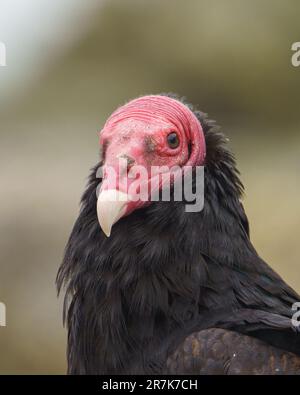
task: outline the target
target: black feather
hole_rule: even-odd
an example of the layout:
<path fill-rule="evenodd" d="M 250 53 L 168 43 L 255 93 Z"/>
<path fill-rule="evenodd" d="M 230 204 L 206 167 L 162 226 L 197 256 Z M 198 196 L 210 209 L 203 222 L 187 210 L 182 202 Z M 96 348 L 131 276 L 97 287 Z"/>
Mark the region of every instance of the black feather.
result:
<path fill-rule="evenodd" d="M 249 239 L 249 225 L 241 201 L 243 189 L 233 156 L 227 148 L 227 140 L 213 121 L 209 120 L 205 114 L 195 111 L 204 131 L 207 147 L 207 154 L 205 166 L 205 203 L 203 211 L 198 213 L 185 212 L 185 202 L 154 202 L 149 206 L 136 211 L 115 224 L 110 239 L 105 237 L 98 223 L 96 211 L 96 189 L 100 180 L 96 176 L 100 163 L 92 169 L 87 188 L 82 198 L 80 214 L 75 224 L 66 247 L 64 259 L 57 276 L 58 289 L 66 287 L 64 319 L 68 327 L 68 370 L 70 374 L 139 373 L 159 373 L 163 371 L 167 357 L 186 336 L 197 330 L 215 327 L 225 328 L 253 336 L 283 349 L 300 354 L 300 342 L 296 332 L 291 329 L 291 305 L 300 298 L 257 254 Z"/>

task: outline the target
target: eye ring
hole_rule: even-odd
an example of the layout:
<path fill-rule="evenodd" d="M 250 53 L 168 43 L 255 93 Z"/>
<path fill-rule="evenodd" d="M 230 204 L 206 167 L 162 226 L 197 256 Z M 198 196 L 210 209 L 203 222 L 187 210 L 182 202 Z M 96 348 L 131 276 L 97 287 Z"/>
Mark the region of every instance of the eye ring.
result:
<path fill-rule="evenodd" d="M 180 142 L 179 139 L 177 132 L 173 131 L 172 131 L 168 134 L 167 139 L 168 146 L 172 149 L 176 149 L 179 145 Z"/>

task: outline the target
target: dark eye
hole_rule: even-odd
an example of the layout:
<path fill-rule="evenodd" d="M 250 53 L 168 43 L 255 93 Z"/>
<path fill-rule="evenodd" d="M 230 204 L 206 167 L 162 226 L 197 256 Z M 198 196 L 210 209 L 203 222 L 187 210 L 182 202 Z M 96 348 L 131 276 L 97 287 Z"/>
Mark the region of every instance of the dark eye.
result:
<path fill-rule="evenodd" d="M 167 137 L 167 141 L 170 148 L 174 149 L 178 147 L 179 145 L 179 138 L 176 132 L 171 132 Z"/>

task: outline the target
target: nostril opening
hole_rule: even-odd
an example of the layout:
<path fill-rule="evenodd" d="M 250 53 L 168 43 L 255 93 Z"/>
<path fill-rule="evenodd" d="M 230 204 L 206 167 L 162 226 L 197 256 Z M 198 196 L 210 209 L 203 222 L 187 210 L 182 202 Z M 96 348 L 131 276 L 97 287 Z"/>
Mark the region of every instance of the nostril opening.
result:
<path fill-rule="evenodd" d="M 126 159 L 127 163 L 127 174 L 128 172 L 131 168 L 132 168 L 135 163 L 135 160 L 131 157 L 127 155 L 124 155 L 123 158 Z"/>
<path fill-rule="evenodd" d="M 135 163 L 135 160 L 131 157 L 125 154 L 122 155 L 118 157 L 122 159 L 122 160 L 126 160 L 126 172 L 128 175 L 129 170 L 132 168 Z M 124 172 L 125 170 L 125 165 L 124 167 Z"/>

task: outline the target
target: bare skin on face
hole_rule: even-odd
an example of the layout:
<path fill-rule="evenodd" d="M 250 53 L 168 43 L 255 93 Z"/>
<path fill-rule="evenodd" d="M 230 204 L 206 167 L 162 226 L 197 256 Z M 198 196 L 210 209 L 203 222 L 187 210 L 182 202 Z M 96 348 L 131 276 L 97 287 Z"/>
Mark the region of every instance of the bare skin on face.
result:
<path fill-rule="evenodd" d="M 201 125 L 193 113 L 187 107 L 177 100 L 162 96 L 147 96 L 132 101 L 120 108 L 109 118 L 100 134 L 100 141 L 103 153 L 103 177 L 98 204 L 98 217 L 102 219 L 99 223 L 105 221 L 106 234 L 110 232 L 111 226 L 123 216 L 128 214 L 146 204 L 145 201 L 138 200 L 133 202 L 127 191 L 139 175 L 128 178 L 129 170 L 136 166 L 142 167 L 149 177 L 142 182 L 149 184 L 149 195 L 154 192 L 151 185 L 156 183 L 151 183 L 155 174 L 154 168 L 165 168 L 171 175 L 171 169 L 175 167 L 193 166 L 199 164 L 203 164 L 205 156 L 205 141 Z M 122 193 L 123 205 L 117 204 L 116 210 L 107 210 L 106 199 L 111 199 L 114 194 L 104 192 L 112 189 Z M 112 182 L 108 174 L 112 168 L 116 174 L 116 181 Z M 107 219 L 108 211 L 112 217 Z M 113 205 L 114 201 L 108 202 Z M 158 174 L 161 170 L 156 170 Z M 117 192 L 116 196 L 121 196 Z"/>

